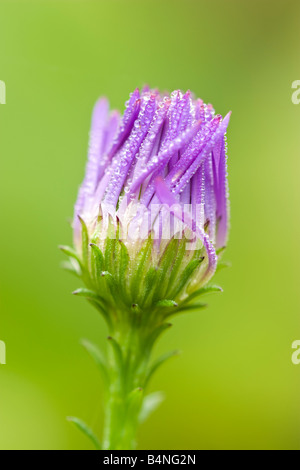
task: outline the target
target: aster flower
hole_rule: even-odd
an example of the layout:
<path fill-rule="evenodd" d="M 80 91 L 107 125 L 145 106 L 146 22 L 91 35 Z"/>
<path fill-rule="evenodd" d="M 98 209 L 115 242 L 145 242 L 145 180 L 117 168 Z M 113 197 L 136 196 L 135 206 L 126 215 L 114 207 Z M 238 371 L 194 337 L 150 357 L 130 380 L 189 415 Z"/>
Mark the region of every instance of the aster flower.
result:
<path fill-rule="evenodd" d="M 197 301 L 201 295 L 221 288 L 208 285 L 217 268 L 217 256 L 226 246 L 228 231 L 228 200 L 226 142 L 225 135 L 231 113 L 224 117 L 215 114 L 213 107 L 193 98 L 190 92 L 175 91 L 170 95 L 161 95 L 158 91 L 145 88 L 141 92 L 137 89 L 131 94 L 122 118 L 117 111 L 109 112 L 108 100 L 101 98 L 96 104 L 93 113 L 86 173 L 75 205 L 74 224 L 74 249 L 61 247 L 70 258 L 69 268 L 84 281 L 85 287 L 73 292 L 87 298 L 102 314 L 108 325 L 110 350 L 108 361 L 104 360 L 96 347 L 85 340 L 85 346 L 101 368 L 107 388 L 106 420 L 103 447 L 109 449 L 133 448 L 135 444 L 135 432 L 139 420 L 146 416 L 160 396 L 144 397 L 144 391 L 153 373 L 173 352 L 151 364 L 150 357 L 154 343 L 169 326 L 168 320 L 172 315 L 204 306 Z M 80 420 L 72 418 L 79 427 L 100 447 L 92 431 Z"/>

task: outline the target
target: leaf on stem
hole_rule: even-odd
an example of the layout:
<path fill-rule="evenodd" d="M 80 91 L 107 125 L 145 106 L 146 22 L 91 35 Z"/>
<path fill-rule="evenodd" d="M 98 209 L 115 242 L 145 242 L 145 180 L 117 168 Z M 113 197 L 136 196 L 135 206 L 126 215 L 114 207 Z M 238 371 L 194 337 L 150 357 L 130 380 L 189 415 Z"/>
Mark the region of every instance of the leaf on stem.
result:
<path fill-rule="evenodd" d="M 225 268 L 231 267 L 231 263 L 229 262 L 218 262 L 216 270 L 216 273 Z"/>
<path fill-rule="evenodd" d="M 153 363 L 148 372 L 145 379 L 145 383 L 144 387 L 146 387 L 146 386 L 154 373 L 157 369 L 169 359 L 172 357 L 178 356 L 180 353 L 180 351 L 176 350 L 175 351 L 171 351 L 161 356 Z"/>
<path fill-rule="evenodd" d="M 72 263 L 69 261 L 65 261 L 61 263 L 61 268 L 75 275 L 75 276 L 80 278 L 81 272 L 79 268 L 80 267 L 77 267 Z"/>
<path fill-rule="evenodd" d="M 94 279 L 98 279 L 101 275 L 102 270 L 103 272 L 104 266 L 104 258 L 101 249 L 96 245 L 92 243 L 90 244 L 92 252 L 91 263 L 92 272 L 94 277 Z"/>
<path fill-rule="evenodd" d="M 74 259 L 78 262 L 81 267 L 82 265 L 81 261 L 78 255 L 75 250 L 68 246 L 60 245 L 59 244 L 59 249 L 65 254 L 70 257 Z"/>
<path fill-rule="evenodd" d="M 83 219 L 78 215 L 79 220 L 80 220 L 82 231 L 82 258 L 84 266 L 88 269 L 88 263 L 89 243 L 89 239 L 88 230 L 86 225 Z"/>
<path fill-rule="evenodd" d="M 172 324 L 170 323 L 162 323 L 162 324 L 155 328 L 153 332 L 150 334 L 146 344 L 145 345 L 148 349 L 150 352 L 152 348 L 157 339 L 161 336 L 161 334 L 172 326 Z"/>
<path fill-rule="evenodd" d="M 175 313 L 177 314 L 182 313 L 188 311 L 196 310 L 198 309 L 202 309 L 208 307 L 208 304 L 204 303 L 200 303 L 196 304 L 191 304 L 185 305 L 178 309 Z M 170 313 L 169 316 L 171 315 Z"/>
<path fill-rule="evenodd" d="M 203 261 L 205 257 L 201 257 L 201 258 L 191 260 L 182 273 L 179 279 L 178 283 L 171 296 L 172 298 L 176 298 L 184 288 L 189 281 L 193 273 L 200 265 Z"/>
<path fill-rule="evenodd" d="M 83 288 L 79 288 L 72 292 L 73 296 L 74 295 L 85 297 L 91 299 L 99 300 L 100 298 L 97 294 L 97 293 L 89 289 Z"/>
<path fill-rule="evenodd" d="M 167 245 L 159 261 L 158 271 L 157 286 L 153 297 L 154 301 L 166 295 L 166 292 L 169 280 L 167 273 L 171 271 L 174 263 L 174 255 L 177 251 L 178 245 L 178 240 L 173 238 L 172 238 Z M 165 282 L 165 277 L 167 279 Z"/>
<path fill-rule="evenodd" d="M 116 360 L 120 368 L 122 369 L 124 361 L 123 356 L 123 354 L 121 348 L 119 344 L 113 337 L 109 336 L 106 338 L 109 340 L 109 344 L 110 344 L 113 350 L 115 357 Z"/>
<path fill-rule="evenodd" d="M 67 417 L 67 420 L 74 423 L 76 427 L 86 435 L 93 443 L 97 450 L 101 450 L 101 446 L 99 441 L 97 437 L 91 429 L 85 422 L 80 419 L 76 417 Z"/>
<path fill-rule="evenodd" d="M 83 297 L 84 297 L 96 308 L 98 309 L 103 316 L 108 325 L 108 327 L 111 327 L 111 319 L 109 313 L 107 309 L 105 300 L 101 297 L 95 292 L 89 289 L 84 288 L 80 288 L 76 290 L 71 294 Z"/>
<path fill-rule="evenodd" d="M 223 292 L 223 290 L 221 287 L 214 285 L 210 285 L 212 286 L 206 286 L 199 289 L 191 293 L 181 304 L 182 305 L 184 305 L 197 298 L 205 294 L 213 292 Z"/>
<path fill-rule="evenodd" d="M 150 235 L 146 244 L 141 249 L 136 259 L 134 269 L 132 275 L 131 285 L 130 288 L 133 300 L 139 291 L 139 288 L 141 281 L 144 277 L 145 272 L 149 258 L 151 254 L 152 244 L 154 243 Z"/>
<path fill-rule="evenodd" d="M 98 347 L 88 340 L 87 339 L 83 339 L 80 341 L 82 345 L 93 359 L 100 370 L 103 377 L 106 383 L 109 383 L 109 375 L 107 367 L 105 358 L 103 357 L 102 353 Z"/>
<path fill-rule="evenodd" d="M 160 405 L 164 400 L 166 395 L 162 392 L 155 392 L 146 396 L 144 399 L 141 410 L 139 416 L 139 422 L 141 423 L 145 421 Z"/>
<path fill-rule="evenodd" d="M 159 301 L 158 301 L 155 306 L 158 307 L 176 307 L 179 305 L 173 300 L 164 299 Z"/>

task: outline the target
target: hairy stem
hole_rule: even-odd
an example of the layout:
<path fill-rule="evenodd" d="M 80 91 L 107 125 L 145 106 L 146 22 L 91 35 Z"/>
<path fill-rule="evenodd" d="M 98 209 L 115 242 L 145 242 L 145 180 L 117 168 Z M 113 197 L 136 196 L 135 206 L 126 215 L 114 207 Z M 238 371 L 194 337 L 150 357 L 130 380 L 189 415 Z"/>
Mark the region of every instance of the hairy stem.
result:
<path fill-rule="evenodd" d="M 109 353 L 109 370 L 111 379 L 105 413 L 105 420 L 103 446 L 104 449 L 115 450 L 131 450 L 135 448 L 136 436 L 140 413 L 143 401 L 144 393 L 144 386 L 148 363 L 150 354 L 145 345 L 144 337 L 142 329 L 131 324 L 131 326 L 115 333 L 114 337 L 108 337 L 111 347 Z"/>

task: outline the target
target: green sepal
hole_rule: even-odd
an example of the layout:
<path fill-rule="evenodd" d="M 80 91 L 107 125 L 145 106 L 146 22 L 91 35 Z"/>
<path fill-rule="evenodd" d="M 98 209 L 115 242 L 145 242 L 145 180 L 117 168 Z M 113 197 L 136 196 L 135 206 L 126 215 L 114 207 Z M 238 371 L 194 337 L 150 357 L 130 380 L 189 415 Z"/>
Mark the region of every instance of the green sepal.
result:
<path fill-rule="evenodd" d="M 102 303 L 100 299 L 92 299 L 87 297 L 88 302 L 95 308 L 99 311 L 105 320 L 110 331 L 113 327 L 111 316 L 109 311 L 107 307 L 105 306 L 104 301 L 103 299 Z"/>
<path fill-rule="evenodd" d="M 177 249 L 178 245 L 178 240 L 173 238 L 172 238 L 167 245 L 160 259 L 157 271 L 156 289 L 153 296 L 153 303 L 165 296 L 167 288 L 167 283 L 164 283 L 167 272 L 171 270 L 174 262 L 174 253 Z"/>
<path fill-rule="evenodd" d="M 88 425 L 82 420 L 76 417 L 67 417 L 67 420 L 74 423 L 79 430 L 81 431 L 92 441 L 94 445 L 97 450 L 101 450 L 101 446 L 99 441 L 97 437 Z"/>
<path fill-rule="evenodd" d="M 173 288 L 175 280 L 176 281 L 178 273 L 180 270 L 180 266 L 181 268 L 183 258 L 186 252 L 186 241 L 184 237 L 183 239 L 179 240 L 179 241 L 171 273 L 170 274 L 167 290 L 168 294 Z"/>
<path fill-rule="evenodd" d="M 195 299 L 203 295 L 213 292 L 223 292 L 223 289 L 219 286 L 212 285 L 210 286 L 205 286 L 191 293 L 181 304 L 181 306 L 186 304 Z"/>
<path fill-rule="evenodd" d="M 123 354 L 120 346 L 118 342 L 112 336 L 108 336 L 107 338 L 112 348 L 115 358 L 116 362 L 117 362 L 121 370 L 123 369 L 124 361 Z"/>
<path fill-rule="evenodd" d="M 91 248 L 91 266 L 92 274 L 94 278 L 95 281 L 99 280 L 99 278 L 101 274 L 104 269 L 104 258 L 101 250 L 96 244 L 92 243 L 90 244 Z"/>
<path fill-rule="evenodd" d="M 219 261 L 217 265 L 216 272 L 216 273 L 225 268 L 231 267 L 231 263 L 229 262 L 223 262 Z"/>
<path fill-rule="evenodd" d="M 162 392 L 153 392 L 145 397 L 142 406 L 141 410 L 139 414 L 139 423 L 143 423 L 160 405 L 163 402 L 165 398 L 165 394 Z"/>
<path fill-rule="evenodd" d="M 191 260 L 185 268 L 182 273 L 173 292 L 170 296 L 172 298 L 177 298 L 175 297 L 181 293 L 181 292 L 185 287 L 189 281 L 193 273 L 200 265 L 203 261 L 205 257 L 200 257 L 202 258 Z"/>
<path fill-rule="evenodd" d="M 103 357 L 102 353 L 98 347 L 88 340 L 87 339 L 83 339 L 80 341 L 82 345 L 93 359 L 95 362 L 100 371 L 105 382 L 107 385 L 109 382 L 109 374 L 105 358 Z"/>
<path fill-rule="evenodd" d="M 150 296 L 151 293 L 154 289 L 156 284 L 156 280 L 158 276 L 157 268 L 153 267 L 150 267 L 146 274 L 144 284 L 144 288 L 143 297 L 142 301 L 143 305 L 149 305 L 151 297 Z"/>
<path fill-rule="evenodd" d="M 120 284 L 124 293 L 126 289 L 126 273 L 129 263 L 129 254 L 127 248 L 122 240 L 117 241 L 119 245 L 118 256 L 119 266 L 119 270 L 118 275 Z"/>
<path fill-rule="evenodd" d="M 181 307 L 173 313 L 179 314 L 184 312 L 189 311 L 200 309 L 202 309 L 208 307 L 208 304 L 204 303 L 199 303 L 195 304 L 191 304 L 185 305 Z M 168 314 L 166 318 L 169 316 L 171 316 L 171 314 Z"/>
<path fill-rule="evenodd" d="M 81 261 L 78 255 L 75 250 L 68 246 L 60 245 L 59 248 L 63 253 L 70 257 L 74 259 L 78 262 L 81 267 L 82 265 Z"/>
<path fill-rule="evenodd" d="M 69 272 L 73 274 L 77 277 L 80 278 L 81 274 L 81 270 L 73 265 L 73 263 L 69 261 L 62 261 L 60 265 L 62 269 Z"/>
<path fill-rule="evenodd" d="M 106 321 L 109 328 L 113 327 L 112 326 L 111 318 L 106 303 L 106 301 L 95 292 L 89 289 L 84 288 L 80 288 L 76 290 L 71 294 L 86 298 L 103 316 Z"/>
<path fill-rule="evenodd" d="M 173 300 L 164 299 L 159 301 L 155 304 L 155 307 L 176 307 L 179 305 Z"/>
<path fill-rule="evenodd" d="M 226 248 L 226 246 L 222 246 L 224 247 L 220 247 L 220 248 L 216 250 L 216 253 L 218 256 L 222 254 Z"/>
<path fill-rule="evenodd" d="M 174 357 L 180 354 L 181 353 L 177 350 L 173 351 L 171 351 L 159 357 L 150 367 L 148 371 L 145 379 L 145 383 L 144 387 L 146 387 L 151 378 L 156 370 L 169 359 L 172 357 Z"/>
<path fill-rule="evenodd" d="M 130 290 L 133 302 L 139 303 L 140 289 L 140 285 L 145 273 L 147 263 L 151 254 L 151 250 L 153 245 L 153 241 L 150 235 L 145 245 L 141 249 L 137 256 L 134 269 L 132 275 Z"/>
<path fill-rule="evenodd" d="M 163 323 L 161 324 L 153 330 L 153 331 L 149 336 L 145 345 L 148 349 L 149 350 L 151 350 L 154 344 L 161 335 L 163 333 L 173 325 L 170 323 Z"/>
<path fill-rule="evenodd" d="M 83 219 L 79 216 L 77 217 L 79 218 L 81 225 L 82 245 L 82 261 L 84 266 L 88 269 L 89 246 L 89 239 L 88 230 L 86 225 Z"/>
<path fill-rule="evenodd" d="M 104 252 L 105 268 L 108 271 L 113 274 L 115 271 L 115 262 L 114 257 L 115 259 L 116 239 L 116 230 L 113 222 L 111 216 L 108 217 L 110 217 L 108 229 L 106 239 Z"/>
<path fill-rule="evenodd" d="M 122 304 L 120 296 L 120 291 L 118 287 L 118 284 L 114 276 L 108 271 L 102 271 L 101 276 L 105 279 L 108 289 L 111 294 L 113 298 L 115 303 L 120 307 L 122 307 Z"/>
<path fill-rule="evenodd" d="M 90 299 L 101 300 L 97 293 L 89 289 L 85 288 L 79 288 L 72 292 L 73 296 L 74 295 L 85 297 Z"/>

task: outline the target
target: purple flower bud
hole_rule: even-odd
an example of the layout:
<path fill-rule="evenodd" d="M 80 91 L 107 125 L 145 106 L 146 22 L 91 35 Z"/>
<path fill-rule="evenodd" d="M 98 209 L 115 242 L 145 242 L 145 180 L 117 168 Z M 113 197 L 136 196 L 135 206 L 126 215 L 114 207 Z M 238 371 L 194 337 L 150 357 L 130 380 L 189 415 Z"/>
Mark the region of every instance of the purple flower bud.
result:
<path fill-rule="evenodd" d="M 193 98 L 190 91 L 184 94 L 178 90 L 168 95 L 162 95 L 145 87 L 140 94 L 138 88 L 131 94 L 122 118 L 114 111 L 110 113 L 107 100 L 103 98 L 96 103 L 93 114 L 86 174 L 75 205 L 74 228 L 74 240 L 78 253 L 82 248 L 82 225 L 79 218 L 86 224 L 89 239 L 95 241 L 100 250 L 104 251 L 107 237 L 117 238 L 123 242 L 133 261 L 150 236 L 153 241 L 151 252 L 152 267 L 158 266 L 170 240 L 186 238 L 189 242 L 186 247 L 187 252 L 181 263 L 186 267 L 192 253 L 201 250 L 201 257 L 204 261 L 195 276 L 192 284 L 198 287 L 206 283 L 214 274 L 217 264 L 216 251 L 226 245 L 228 233 L 228 193 L 226 153 L 226 134 L 230 113 L 224 119 L 215 113 L 211 106 Z"/>

